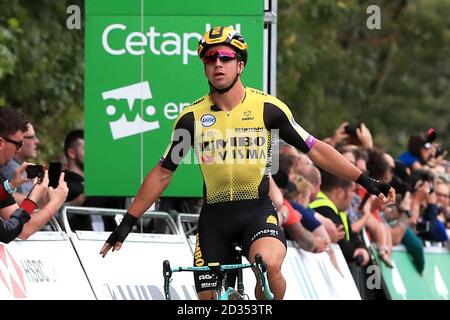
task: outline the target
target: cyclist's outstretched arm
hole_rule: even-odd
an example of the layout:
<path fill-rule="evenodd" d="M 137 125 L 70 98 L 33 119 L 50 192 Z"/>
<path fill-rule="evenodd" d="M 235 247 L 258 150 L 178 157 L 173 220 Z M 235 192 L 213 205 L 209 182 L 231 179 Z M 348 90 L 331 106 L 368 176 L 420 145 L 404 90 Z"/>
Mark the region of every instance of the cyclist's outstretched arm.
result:
<path fill-rule="evenodd" d="M 134 224 L 139 217 L 143 215 L 160 196 L 168 185 L 172 177 L 173 171 L 167 169 L 158 164 L 148 173 L 127 213 L 120 224 L 111 234 L 101 249 L 100 254 L 104 257 L 112 247 L 112 250 L 120 250 L 123 242 L 127 236 L 131 231 Z"/>
<path fill-rule="evenodd" d="M 354 165 L 334 148 L 328 144 L 320 140 L 317 140 L 314 145 L 307 154 L 312 161 L 318 166 L 327 171 L 341 178 L 352 181 L 356 181 L 362 173 L 362 171 Z"/>
<path fill-rule="evenodd" d="M 128 213 L 137 218 L 144 214 L 150 207 L 160 196 L 167 187 L 170 182 L 171 178 L 173 174 L 173 171 L 167 169 L 158 164 L 148 173 L 143 182 L 134 200 L 128 209 Z"/>
<path fill-rule="evenodd" d="M 280 137 L 285 141 L 308 155 L 315 164 L 335 175 L 345 179 L 357 182 L 365 188 L 368 192 L 377 196 L 385 203 L 395 201 L 395 190 L 388 184 L 371 179 L 368 175 L 363 173 L 355 166 L 345 158 L 331 146 L 322 141 L 318 140 L 301 127 L 295 120 L 289 108 L 283 103 L 277 99 L 273 98 L 264 104 L 264 120 L 268 129 L 278 129 Z"/>
<path fill-rule="evenodd" d="M 160 196 L 168 185 L 171 179 L 173 173 L 193 144 L 194 130 L 194 118 L 193 113 L 186 108 L 180 115 L 174 126 L 171 142 L 166 151 L 159 164 L 150 171 L 145 178 L 133 202 L 128 210 L 119 226 L 110 235 L 99 253 L 104 257 L 110 249 L 117 250 L 121 248 L 123 242 L 132 229 L 138 218 L 143 215 Z"/>
<path fill-rule="evenodd" d="M 387 184 L 376 181 L 372 179 L 349 161 L 331 146 L 324 142 L 319 140 L 317 140 L 314 145 L 307 154 L 314 163 L 325 170 L 339 177 L 356 182 L 363 186 L 368 192 L 375 195 L 385 203 L 391 202 L 395 201 L 395 190 Z"/>

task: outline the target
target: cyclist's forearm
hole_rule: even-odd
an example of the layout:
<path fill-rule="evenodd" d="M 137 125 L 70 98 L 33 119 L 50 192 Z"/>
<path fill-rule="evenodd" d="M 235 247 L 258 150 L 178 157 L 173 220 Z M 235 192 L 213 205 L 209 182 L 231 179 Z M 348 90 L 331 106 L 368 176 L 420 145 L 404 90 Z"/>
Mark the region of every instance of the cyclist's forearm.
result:
<path fill-rule="evenodd" d="M 150 208 L 150 207 L 160 196 L 168 185 L 171 179 L 173 172 L 169 170 L 162 167 L 158 164 L 148 173 L 135 198 L 133 202 L 129 207 L 128 212 L 132 215 L 138 218 L 139 217 Z"/>
<path fill-rule="evenodd" d="M 352 181 L 356 181 L 362 173 L 360 169 L 359 169 L 338 152 L 332 147 L 326 143 L 318 140 L 311 150 L 307 154 L 312 161 L 318 166 L 327 171 L 339 177 Z"/>

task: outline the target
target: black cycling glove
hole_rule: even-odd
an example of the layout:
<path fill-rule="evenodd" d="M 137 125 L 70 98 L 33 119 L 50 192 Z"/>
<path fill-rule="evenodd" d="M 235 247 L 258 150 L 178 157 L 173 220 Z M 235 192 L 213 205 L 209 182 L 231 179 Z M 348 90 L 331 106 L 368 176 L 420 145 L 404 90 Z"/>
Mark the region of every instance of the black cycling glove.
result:
<path fill-rule="evenodd" d="M 369 193 L 377 196 L 381 193 L 382 193 L 386 196 L 388 196 L 389 191 L 391 187 L 389 184 L 373 179 L 363 172 L 356 181 L 356 183 L 357 183 L 364 187 Z"/>
<path fill-rule="evenodd" d="M 131 231 L 134 225 L 137 220 L 137 218 L 131 215 L 127 212 L 119 225 L 111 234 L 108 238 L 106 242 L 112 246 L 113 246 L 117 243 L 115 242 L 119 242 L 123 243 L 125 239 Z"/>

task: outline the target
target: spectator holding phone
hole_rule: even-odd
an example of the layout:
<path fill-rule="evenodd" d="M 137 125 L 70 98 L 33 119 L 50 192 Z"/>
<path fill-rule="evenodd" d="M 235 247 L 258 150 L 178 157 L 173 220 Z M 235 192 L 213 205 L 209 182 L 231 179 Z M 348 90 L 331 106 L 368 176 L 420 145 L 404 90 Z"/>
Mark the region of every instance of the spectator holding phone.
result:
<path fill-rule="evenodd" d="M 36 178 L 32 181 L 33 186 L 26 198 L 18 205 L 12 196 L 18 186 L 29 180 L 23 177 L 27 164 L 25 163 L 17 168 L 14 177 L 7 179 L 0 173 L 0 242 L 9 242 L 13 240 L 18 236 L 22 239 L 26 239 L 31 235 L 42 228 L 52 217 L 64 202 L 67 195 L 67 187 L 63 180 L 65 175 L 61 175 L 59 188 L 48 188 L 48 174 L 46 171 L 41 179 Z M 21 149 L 23 143 L 24 135 L 28 130 L 27 125 L 22 116 L 19 112 L 11 108 L 0 108 L 0 167 L 5 166 L 13 157 L 17 151 Z M 37 206 L 38 201 L 47 195 L 48 192 L 49 202 L 42 209 L 35 213 L 33 213 Z"/>
<path fill-rule="evenodd" d="M 333 137 L 324 139 L 328 143 L 335 147 L 343 145 L 348 145 L 348 144 L 360 146 L 365 149 L 369 149 L 373 147 L 373 140 L 372 135 L 370 131 L 364 123 L 354 124 L 347 122 L 343 122 L 335 131 Z"/>

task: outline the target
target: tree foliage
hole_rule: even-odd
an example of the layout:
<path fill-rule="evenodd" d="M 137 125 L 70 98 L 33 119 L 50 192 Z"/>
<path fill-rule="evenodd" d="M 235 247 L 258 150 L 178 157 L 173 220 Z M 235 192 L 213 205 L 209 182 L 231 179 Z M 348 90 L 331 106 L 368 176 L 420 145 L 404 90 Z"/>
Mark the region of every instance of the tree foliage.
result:
<path fill-rule="evenodd" d="M 82 126 L 83 116 L 83 85 L 84 39 L 83 30 L 68 30 L 66 26 L 67 15 L 66 10 L 70 4 L 76 4 L 83 8 L 84 1 L 58 1 L 50 0 L 28 1 L 10 0 L 0 2 L 0 106 L 10 106 L 21 109 L 33 124 L 41 140 L 39 156 L 41 160 L 52 160 L 61 154 L 64 137 L 69 130 Z"/>
<path fill-rule="evenodd" d="M 435 126 L 439 139 L 449 147 L 450 63 L 450 0 L 387 0 L 383 1 L 287 0 L 279 1 L 278 38 L 278 96 L 289 104 L 303 126 L 320 137 L 330 136 L 341 122 L 348 120 L 354 122 L 365 122 L 374 134 L 375 142 L 396 155 L 405 149 L 409 135 Z M 369 30 L 366 26 L 366 21 L 369 16 L 366 12 L 367 6 L 377 4 L 381 10 L 381 30 Z"/>
<path fill-rule="evenodd" d="M 375 141 L 396 155 L 405 148 L 409 135 L 433 126 L 449 150 L 450 58 L 450 0 L 283 0 L 278 2 L 278 96 L 291 107 L 302 125 L 319 137 L 331 135 L 336 127 L 346 119 L 354 122 L 365 121 L 374 135 Z M 68 5 L 79 5 L 84 14 L 84 0 L 42 0 L 36 1 L 10 0 L 0 2 L 0 106 L 9 105 L 23 110 L 34 124 L 41 139 L 40 160 L 52 160 L 61 153 L 64 136 L 72 128 L 83 125 L 84 30 L 68 30 L 66 26 Z M 374 4 L 381 8 L 381 30 L 370 30 L 366 28 L 367 7 Z"/>

